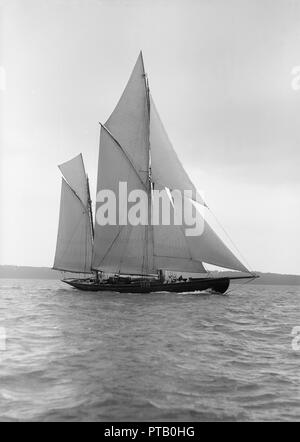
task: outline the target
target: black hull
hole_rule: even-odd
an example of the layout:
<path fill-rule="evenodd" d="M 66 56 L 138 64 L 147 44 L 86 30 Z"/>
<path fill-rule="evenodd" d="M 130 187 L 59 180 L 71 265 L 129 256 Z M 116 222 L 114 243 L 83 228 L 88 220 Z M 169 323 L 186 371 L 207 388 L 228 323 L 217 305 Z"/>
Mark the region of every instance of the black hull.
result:
<path fill-rule="evenodd" d="M 104 283 L 98 283 L 94 281 L 81 279 L 64 280 L 64 282 L 73 287 L 82 291 L 130 293 L 144 293 L 167 292 L 176 293 L 193 292 L 206 291 L 210 290 L 216 293 L 223 294 L 228 290 L 230 283 L 230 278 L 223 278 L 212 279 L 212 278 L 190 280 L 185 282 L 178 282 L 162 283 L 158 281 L 143 281 L 127 283 L 116 283 L 112 284 Z"/>

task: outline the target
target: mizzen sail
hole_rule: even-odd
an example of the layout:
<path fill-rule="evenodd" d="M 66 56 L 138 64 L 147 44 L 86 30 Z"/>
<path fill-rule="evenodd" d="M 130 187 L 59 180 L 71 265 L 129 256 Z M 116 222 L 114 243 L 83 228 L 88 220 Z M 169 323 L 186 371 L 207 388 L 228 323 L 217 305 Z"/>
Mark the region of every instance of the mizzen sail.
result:
<path fill-rule="evenodd" d="M 92 245 L 92 232 L 88 184 L 81 155 L 60 166 L 63 176 L 62 181 L 59 225 L 55 258 L 53 269 L 79 273 L 91 273 Z"/>
<path fill-rule="evenodd" d="M 66 181 L 77 195 L 84 205 L 84 206 L 88 206 L 88 193 L 87 180 L 82 154 L 80 154 L 71 160 L 64 163 L 59 166 L 59 168 Z"/>

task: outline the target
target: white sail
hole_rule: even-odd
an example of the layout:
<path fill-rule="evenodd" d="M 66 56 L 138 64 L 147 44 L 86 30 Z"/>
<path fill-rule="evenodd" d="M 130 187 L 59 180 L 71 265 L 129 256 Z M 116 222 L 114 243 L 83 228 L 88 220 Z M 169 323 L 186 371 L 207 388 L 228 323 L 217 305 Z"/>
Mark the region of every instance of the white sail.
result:
<path fill-rule="evenodd" d="M 152 177 L 155 187 L 165 187 L 171 190 L 191 191 L 194 199 L 205 206 L 205 203 L 203 199 L 190 179 L 187 173 L 181 163 L 170 141 L 166 131 L 160 118 L 152 97 L 150 94 L 150 135 L 151 157 L 151 163 Z"/>
<path fill-rule="evenodd" d="M 171 190 L 192 191 L 193 197 L 199 204 L 206 205 L 184 169 L 170 141 L 162 123 L 152 97 L 150 95 L 150 136 L 152 177 L 155 188 L 167 187 Z M 203 220 L 204 224 L 204 231 L 200 236 L 185 237 L 185 247 L 183 243 L 176 250 L 174 247 L 174 256 L 180 256 L 180 252 L 187 248 L 191 257 L 198 262 L 203 262 L 230 269 L 248 272 L 248 269 L 241 263 L 224 243 L 217 235 L 207 222 Z M 178 230 L 175 225 L 168 228 L 162 225 L 159 229 L 165 232 L 161 236 L 166 242 L 168 237 L 170 242 L 177 243 L 172 241 L 178 234 Z M 181 232 L 184 232 L 188 226 L 182 226 Z M 202 216 L 199 212 L 198 216 Z"/>
<path fill-rule="evenodd" d="M 60 214 L 58 235 L 55 259 L 53 268 L 58 270 L 82 273 L 91 273 L 92 241 L 90 218 L 89 210 L 79 198 L 64 179 L 62 179 Z"/>
<path fill-rule="evenodd" d="M 156 270 L 162 269 L 181 272 L 202 273 L 206 273 L 206 270 L 201 262 L 194 259 L 189 246 L 187 242 L 183 231 L 180 226 L 154 226 L 154 261 Z"/>
<path fill-rule="evenodd" d="M 197 210 L 195 210 L 198 220 L 198 224 L 202 226 L 202 231 L 200 235 L 196 236 L 186 236 L 186 240 L 188 244 L 191 253 L 195 259 L 205 263 L 220 267 L 243 272 L 249 272 L 245 265 L 241 262 L 224 242 L 217 234 L 208 222 L 209 217 L 204 214 L 210 209 L 202 208 L 201 212 L 191 201 L 187 201 Z M 190 227 L 184 224 L 184 230 Z"/>
<path fill-rule="evenodd" d="M 235 255 L 225 244 L 218 236 L 206 221 L 203 234 L 197 237 L 187 237 L 191 252 L 200 260 L 205 263 L 214 265 L 220 267 L 243 272 L 250 272 Z"/>
<path fill-rule="evenodd" d="M 171 190 L 192 191 L 194 199 L 206 206 L 179 160 L 168 138 L 152 99 L 148 93 L 142 56 L 140 54 L 127 86 L 115 110 L 101 130 L 97 192 L 106 189 L 119 196 L 119 182 L 126 182 L 128 193 L 134 190 L 144 190 L 150 195 L 149 178 L 149 164 L 155 189 L 167 188 Z M 92 268 L 112 273 L 145 274 L 156 273 L 158 269 L 202 273 L 206 272 L 203 262 L 235 270 L 248 271 L 205 221 L 203 233 L 196 237 L 185 236 L 185 229 L 189 226 L 146 226 L 118 225 L 118 210 L 116 216 L 116 225 L 99 225 L 96 214 L 95 233 Z M 102 204 L 97 202 L 96 212 Z M 117 198 L 117 207 L 121 204 Z"/>
<path fill-rule="evenodd" d="M 162 269 L 176 271 L 198 273 L 206 273 L 206 270 L 203 266 L 202 262 L 193 255 L 189 244 L 185 235 L 184 226 L 180 225 L 175 225 L 173 221 L 170 225 L 162 225 L 162 223 L 153 226 L 153 240 L 154 262 L 155 267 L 157 270 Z M 170 199 L 170 219 L 174 220 L 174 214 L 175 200 L 172 204 Z M 158 210 L 158 219 L 163 220 L 162 208 L 161 204 L 154 211 Z M 164 189 L 159 187 L 155 190 L 163 191 Z M 183 218 L 182 208 L 180 205 L 181 214 Z"/>
<path fill-rule="evenodd" d="M 142 54 L 140 54 L 130 78 L 120 100 L 112 114 L 101 131 L 101 138 L 99 159 L 97 193 L 103 189 L 112 190 L 117 197 L 120 182 L 127 182 L 128 192 L 139 189 L 148 192 L 149 188 L 148 176 L 149 166 L 149 116 L 146 83 Z M 151 229 L 147 226 L 121 226 L 113 225 L 99 226 L 96 217 L 93 262 L 93 268 L 110 272 L 143 274 L 153 272 L 153 253 L 149 239 Z M 96 214 L 99 207 L 97 202 L 96 207 Z"/>
<path fill-rule="evenodd" d="M 136 166 L 136 170 L 146 184 L 148 177 L 149 151 L 149 118 L 148 103 L 146 91 L 145 74 L 142 53 L 140 53 L 132 74 L 122 95 L 115 109 L 106 123 L 105 126 L 126 152 Z"/>
<path fill-rule="evenodd" d="M 83 161 L 82 154 L 80 154 L 71 160 L 60 165 L 59 167 L 65 179 L 70 186 L 73 190 L 78 196 L 84 205 L 87 206 L 88 202 L 87 181 L 84 165 Z"/>
<path fill-rule="evenodd" d="M 150 230 L 148 226 L 115 225 L 99 225 L 97 218 L 97 212 L 100 206 L 99 202 L 96 203 L 96 216 L 93 261 L 93 268 L 112 273 L 131 273 L 135 274 L 152 273 L 154 269 L 153 262 L 150 258 L 153 254 L 150 250 L 150 245 L 147 245 L 147 231 Z M 97 186 L 98 192 L 102 190 L 111 190 L 118 198 L 119 192 L 119 182 L 126 182 L 128 195 L 133 190 L 142 190 L 146 191 L 147 187 L 140 175 L 138 170 L 121 148 L 115 141 L 106 129 L 102 128 L 99 157 L 98 182 Z M 117 204 L 117 210 L 116 217 L 118 222 L 120 201 L 116 198 Z M 125 211 L 127 214 L 127 207 Z"/>

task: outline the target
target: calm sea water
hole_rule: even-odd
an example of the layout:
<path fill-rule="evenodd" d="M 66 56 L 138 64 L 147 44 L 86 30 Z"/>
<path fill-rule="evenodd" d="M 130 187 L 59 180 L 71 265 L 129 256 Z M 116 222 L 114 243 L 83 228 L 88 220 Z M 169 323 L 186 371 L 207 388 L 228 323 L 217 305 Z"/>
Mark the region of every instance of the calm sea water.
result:
<path fill-rule="evenodd" d="M 133 295 L 80 293 L 57 281 L 23 280 L 0 280 L 0 326 L 3 330 L 0 345 L 0 420 L 85 421 L 127 421 L 132 420 L 203 421 L 300 420 L 300 351 L 292 348 L 292 329 L 300 324 L 300 287 L 261 286 L 253 285 L 236 286 L 230 296 L 203 296 L 172 294 Z M 6 351 L 4 344 L 4 327 L 6 332 Z"/>

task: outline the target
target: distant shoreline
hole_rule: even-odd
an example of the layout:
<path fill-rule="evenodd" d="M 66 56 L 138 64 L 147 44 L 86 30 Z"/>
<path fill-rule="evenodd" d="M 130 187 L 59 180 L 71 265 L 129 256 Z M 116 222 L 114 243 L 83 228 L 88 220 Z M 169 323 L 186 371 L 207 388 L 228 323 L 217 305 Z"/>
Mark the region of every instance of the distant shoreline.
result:
<path fill-rule="evenodd" d="M 62 272 L 56 271 L 46 267 L 32 267 L 22 266 L 2 265 L 0 268 L 0 279 L 45 279 L 58 280 L 62 279 Z M 256 272 L 261 277 L 253 282 L 253 284 L 266 285 L 289 285 L 300 286 L 300 275 L 289 275 L 273 273 L 266 273 Z M 230 276 L 230 272 L 225 272 L 223 275 Z M 67 276 L 72 277 L 72 274 L 68 274 Z"/>

